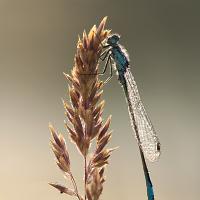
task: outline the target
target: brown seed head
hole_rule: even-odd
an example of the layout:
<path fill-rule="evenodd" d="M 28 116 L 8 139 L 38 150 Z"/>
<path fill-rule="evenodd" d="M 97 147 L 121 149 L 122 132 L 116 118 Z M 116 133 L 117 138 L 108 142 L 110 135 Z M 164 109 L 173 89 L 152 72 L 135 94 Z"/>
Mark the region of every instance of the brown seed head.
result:
<path fill-rule="evenodd" d="M 51 124 L 49 126 L 50 131 L 52 135 L 51 146 L 54 153 L 57 159 L 57 164 L 62 171 L 66 173 L 70 173 L 70 160 L 66 145 L 65 141 L 62 135 L 60 134 L 59 136 L 58 134 L 55 130 Z"/>
<path fill-rule="evenodd" d="M 106 21 L 106 18 L 104 18 L 97 29 L 94 25 L 87 36 L 84 30 L 82 39 L 79 39 L 77 46 L 77 50 L 74 61 L 75 63 L 71 75 L 64 74 L 71 84 L 69 88 L 69 92 L 72 106 L 70 106 L 64 101 L 64 106 L 66 110 L 66 114 L 73 127 L 72 128 L 66 125 L 70 136 L 72 140 L 77 146 L 83 156 L 85 156 L 88 154 L 88 150 L 90 146 L 91 140 L 95 138 L 99 133 L 99 131 L 102 127 L 102 121 L 101 116 L 104 103 L 97 104 L 102 95 L 102 82 L 98 78 L 97 74 L 98 70 L 98 63 L 100 54 L 102 50 L 101 42 L 106 38 L 110 31 L 104 29 Z"/>
<path fill-rule="evenodd" d="M 106 16 L 97 28 L 94 25 L 87 36 L 85 30 L 81 39 L 79 38 L 77 45 L 77 49 L 74 60 L 74 66 L 70 75 L 64 73 L 65 78 L 69 81 L 69 94 L 71 103 L 68 103 L 63 100 L 63 104 L 65 109 L 65 113 L 67 118 L 70 123 L 64 122 L 72 142 L 76 143 L 76 146 L 84 158 L 85 162 L 85 185 L 86 199 L 91 200 L 98 200 L 102 192 L 105 179 L 104 174 L 104 168 L 107 163 L 111 153 L 114 149 L 105 149 L 105 147 L 108 143 L 111 137 L 111 132 L 108 131 L 110 125 L 111 117 L 108 117 L 107 121 L 103 124 L 102 118 L 102 114 L 105 102 L 103 100 L 99 103 L 103 92 L 102 88 L 103 82 L 99 80 L 97 76 L 99 60 L 102 50 L 102 43 L 106 38 L 110 32 L 109 30 L 105 30 Z M 51 124 L 49 127 L 52 135 L 51 145 L 54 153 L 57 159 L 57 166 L 70 177 L 74 186 L 74 191 L 63 186 L 56 184 L 50 184 L 61 192 L 73 196 L 77 196 L 79 200 L 84 200 L 78 193 L 78 190 L 76 186 L 75 181 L 70 170 L 70 160 L 65 141 L 62 135 L 57 133 Z M 88 159 L 88 151 L 93 139 L 96 139 L 96 148 L 90 159 Z"/>

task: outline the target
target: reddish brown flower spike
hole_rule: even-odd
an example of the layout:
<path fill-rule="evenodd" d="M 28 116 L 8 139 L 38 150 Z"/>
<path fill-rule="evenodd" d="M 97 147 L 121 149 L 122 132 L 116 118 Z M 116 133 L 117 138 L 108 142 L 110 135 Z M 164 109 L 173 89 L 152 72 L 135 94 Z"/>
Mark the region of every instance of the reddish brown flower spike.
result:
<path fill-rule="evenodd" d="M 102 88 L 104 83 L 98 79 L 98 75 L 96 74 L 98 71 L 99 57 L 102 51 L 102 43 L 106 38 L 110 32 L 110 31 L 104 29 L 106 21 L 106 16 L 97 28 L 94 25 L 87 36 L 84 30 L 82 39 L 79 38 L 77 45 L 77 49 L 74 60 L 74 66 L 70 75 L 64 73 L 65 78 L 67 79 L 69 86 L 69 94 L 71 102 L 71 106 L 63 100 L 63 104 L 65 109 L 65 114 L 69 121 L 65 122 L 66 127 L 72 142 L 74 143 L 82 156 L 83 156 L 85 173 L 84 179 L 85 185 L 85 199 L 90 200 L 98 200 L 103 190 L 103 184 L 105 180 L 104 175 L 104 168 L 107 163 L 108 165 L 108 159 L 113 149 L 105 149 L 105 147 L 108 143 L 111 137 L 111 132 L 107 133 L 110 125 L 110 116 L 103 126 L 102 120 L 102 114 L 105 102 L 102 100 L 99 104 L 103 92 Z M 51 125 L 50 130 L 52 133 L 52 149 L 56 157 L 58 166 L 70 179 L 74 188 L 73 190 L 57 184 L 50 184 L 62 193 L 65 193 L 71 196 L 75 196 L 80 200 L 84 200 L 79 193 L 73 176 L 70 167 L 70 160 L 65 141 L 62 135 L 58 135 Z M 96 139 L 96 146 L 91 158 L 88 157 L 89 148 L 91 145 L 93 139 Z"/>

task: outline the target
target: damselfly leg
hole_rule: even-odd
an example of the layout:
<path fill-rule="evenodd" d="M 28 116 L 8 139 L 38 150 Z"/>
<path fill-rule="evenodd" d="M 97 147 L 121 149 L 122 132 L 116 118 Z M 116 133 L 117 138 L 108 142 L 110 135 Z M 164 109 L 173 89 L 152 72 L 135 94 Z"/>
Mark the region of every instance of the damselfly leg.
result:
<path fill-rule="evenodd" d="M 104 83 L 105 84 L 109 82 L 113 76 L 113 70 L 112 59 L 111 54 L 110 54 L 107 59 L 107 61 L 105 65 L 105 68 L 104 68 L 106 72 L 106 68 L 108 67 L 109 64 L 110 70 L 110 75 L 106 80 Z"/>
<path fill-rule="evenodd" d="M 106 59 L 106 63 L 105 64 L 102 72 L 92 73 L 88 73 L 87 74 L 85 73 L 80 75 L 104 75 L 109 65 L 110 69 L 110 75 L 104 82 L 104 84 L 108 83 L 111 79 L 113 75 L 112 57 L 111 56 L 111 49 L 106 49 L 99 57 L 99 58 L 101 61 L 105 61 Z M 110 45 L 105 45 L 104 48 L 106 48 L 110 47 Z"/>

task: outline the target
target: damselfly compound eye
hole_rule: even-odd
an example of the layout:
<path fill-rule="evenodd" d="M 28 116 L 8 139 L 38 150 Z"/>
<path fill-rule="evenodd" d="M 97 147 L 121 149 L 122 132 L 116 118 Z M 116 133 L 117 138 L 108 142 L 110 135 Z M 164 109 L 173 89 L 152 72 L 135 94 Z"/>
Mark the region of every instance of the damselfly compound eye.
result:
<path fill-rule="evenodd" d="M 117 44 L 120 38 L 120 35 L 116 34 L 112 34 L 114 35 L 110 35 L 108 38 L 107 43 L 111 45 L 116 44 Z"/>

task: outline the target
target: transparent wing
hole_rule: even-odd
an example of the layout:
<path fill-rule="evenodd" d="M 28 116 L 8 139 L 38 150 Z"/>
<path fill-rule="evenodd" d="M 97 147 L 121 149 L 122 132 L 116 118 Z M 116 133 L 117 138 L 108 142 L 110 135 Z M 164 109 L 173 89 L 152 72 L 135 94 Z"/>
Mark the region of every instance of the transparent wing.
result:
<path fill-rule="evenodd" d="M 129 113 L 132 127 L 136 134 L 136 138 L 137 140 L 139 145 L 140 145 L 145 156 L 149 161 L 153 162 L 157 160 L 160 154 L 160 143 L 152 124 L 147 114 L 140 98 L 136 83 L 132 74 L 128 68 L 124 75 L 126 81 L 128 94 L 127 98 L 129 106 Z M 135 127 L 136 125 L 137 131 L 139 133 L 136 133 Z"/>

